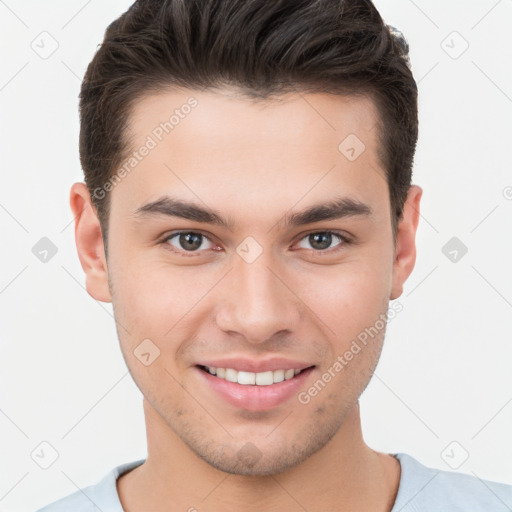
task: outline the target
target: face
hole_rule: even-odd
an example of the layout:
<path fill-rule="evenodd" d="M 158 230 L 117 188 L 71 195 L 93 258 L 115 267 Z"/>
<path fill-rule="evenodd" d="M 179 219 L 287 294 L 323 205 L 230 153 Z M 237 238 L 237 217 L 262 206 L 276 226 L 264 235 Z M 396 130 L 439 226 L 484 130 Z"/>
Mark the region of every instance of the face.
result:
<path fill-rule="evenodd" d="M 370 98 L 341 97 L 324 94 L 286 95 L 265 103 L 243 99 L 227 89 L 215 91 L 173 91 L 145 97 L 134 106 L 127 133 L 132 151 L 148 147 L 112 189 L 108 247 L 108 276 L 97 269 L 88 273 L 88 291 L 99 300 L 112 300 L 122 352 L 135 381 L 145 397 L 146 413 L 210 465 L 230 473 L 259 475 L 274 474 L 289 469 L 325 447 L 338 432 L 369 381 L 379 357 L 385 329 L 382 325 L 391 299 L 397 298 L 414 262 L 414 232 L 418 218 L 407 213 L 396 248 L 393 242 L 388 187 L 377 153 L 377 113 Z M 361 333 L 376 325 L 378 332 L 362 344 Z M 164 124 L 177 108 L 172 126 Z M 417 212 L 419 197 L 417 189 L 414 200 Z"/>

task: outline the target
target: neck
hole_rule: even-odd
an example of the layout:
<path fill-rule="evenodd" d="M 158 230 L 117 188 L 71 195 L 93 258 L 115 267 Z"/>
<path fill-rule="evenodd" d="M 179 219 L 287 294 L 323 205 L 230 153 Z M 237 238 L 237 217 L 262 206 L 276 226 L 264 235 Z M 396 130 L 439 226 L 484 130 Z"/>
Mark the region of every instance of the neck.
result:
<path fill-rule="evenodd" d="M 148 442 L 148 456 L 145 463 L 119 478 L 117 484 L 118 491 L 123 508 L 134 512 L 149 510 L 156 512 L 162 511 L 207 509 L 211 512 L 219 512 L 228 509 L 259 512 L 262 508 L 267 511 L 291 512 L 301 508 L 308 510 L 326 509 L 353 512 L 364 511 L 389 512 L 392 508 L 396 495 L 400 478 L 400 463 L 393 457 L 370 449 L 363 441 L 358 403 L 351 409 L 341 427 L 326 445 L 305 461 L 283 473 L 267 476 L 250 476 L 225 473 L 209 465 L 188 448 L 167 425 L 145 399 L 144 404 Z"/>

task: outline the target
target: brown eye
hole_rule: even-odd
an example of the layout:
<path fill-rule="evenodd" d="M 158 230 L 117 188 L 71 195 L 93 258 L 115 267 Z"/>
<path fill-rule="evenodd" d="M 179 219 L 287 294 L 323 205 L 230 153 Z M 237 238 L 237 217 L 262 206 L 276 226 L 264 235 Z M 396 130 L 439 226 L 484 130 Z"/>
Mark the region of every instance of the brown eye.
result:
<path fill-rule="evenodd" d="M 170 245 L 174 248 L 179 251 L 192 252 L 197 252 L 201 249 L 206 249 L 209 248 L 204 246 L 205 242 L 209 242 L 209 239 L 204 235 L 200 233 L 192 232 L 180 232 L 172 235 L 165 240 Z"/>
<path fill-rule="evenodd" d="M 329 249 L 337 247 L 345 243 L 348 243 L 348 240 L 344 237 L 342 235 L 326 231 L 328 232 L 320 232 L 312 233 L 308 235 L 301 240 L 301 244 L 305 241 L 309 246 L 309 247 L 302 245 L 299 244 L 300 247 L 307 249 L 312 249 L 316 251 L 325 251 Z M 340 241 L 332 246 L 333 242 L 337 239 Z"/>

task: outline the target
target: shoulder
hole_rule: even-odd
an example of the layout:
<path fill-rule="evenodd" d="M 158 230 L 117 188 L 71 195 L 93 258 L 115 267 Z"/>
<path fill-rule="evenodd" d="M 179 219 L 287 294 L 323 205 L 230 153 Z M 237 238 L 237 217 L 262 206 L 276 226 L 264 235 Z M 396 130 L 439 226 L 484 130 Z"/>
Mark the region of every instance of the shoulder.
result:
<path fill-rule="evenodd" d="M 507 484 L 488 481 L 472 475 L 436 469 L 425 466 L 411 456 L 403 453 L 393 454 L 401 463 L 402 473 L 398 493 L 392 512 L 442 512 L 509 512 L 512 508 L 512 486 Z"/>
<path fill-rule="evenodd" d="M 100 481 L 95 484 L 79 489 L 73 493 L 58 500 L 36 511 L 39 512 L 123 512 L 119 499 L 116 486 L 117 479 L 123 474 L 143 463 L 146 459 L 142 459 L 136 461 L 125 463 L 114 468 L 107 473 Z"/>

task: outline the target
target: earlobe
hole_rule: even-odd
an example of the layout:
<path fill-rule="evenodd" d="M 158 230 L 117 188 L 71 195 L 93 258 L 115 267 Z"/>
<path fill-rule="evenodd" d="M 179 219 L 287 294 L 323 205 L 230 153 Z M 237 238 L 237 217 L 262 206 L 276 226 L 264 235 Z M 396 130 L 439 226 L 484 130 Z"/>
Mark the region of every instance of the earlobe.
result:
<path fill-rule="evenodd" d="M 404 207 L 402 217 L 399 222 L 396 247 L 395 258 L 393 264 L 393 279 L 390 300 L 398 299 L 403 292 L 403 285 L 411 273 L 414 267 L 416 259 L 416 250 L 415 237 L 419 221 L 420 211 L 420 202 L 423 191 L 418 185 L 412 185 L 409 190 L 407 198 Z"/>
<path fill-rule="evenodd" d="M 70 206 L 75 219 L 75 241 L 81 265 L 86 275 L 86 288 L 89 294 L 95 299 L 104 302 L 111 302 L 111 296 L 108 281 L 108 271 L 101 228 L 96 209 L 92 203 L 90 195 L 85 183 L 78 182 L 72 185 L 70 193 Z"/>

